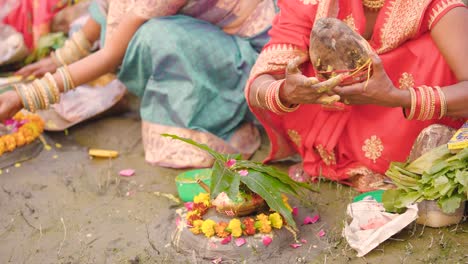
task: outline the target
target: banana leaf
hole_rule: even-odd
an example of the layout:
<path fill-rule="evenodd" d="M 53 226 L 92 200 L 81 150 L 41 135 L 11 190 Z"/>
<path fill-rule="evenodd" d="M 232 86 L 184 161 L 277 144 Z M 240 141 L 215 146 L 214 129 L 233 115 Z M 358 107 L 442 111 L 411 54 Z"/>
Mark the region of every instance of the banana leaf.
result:
<path fill-rule="evenodd" d="M 249 189 L 258 194 L 263 198 L 271 209 L 280 213 L 288 224 L 290 226 L 295 230 L 298 230 L 294 220 L 291 212 L 285 204 L 282 198 L 281 193 L 276 191 L 283 189 L 284 185 L 281 181 L 277 179 L 266 175 L 257 171 L 252 170 L 248 170 L 249 172 L 248 176 L 241 177 L 241 180 Z"/>

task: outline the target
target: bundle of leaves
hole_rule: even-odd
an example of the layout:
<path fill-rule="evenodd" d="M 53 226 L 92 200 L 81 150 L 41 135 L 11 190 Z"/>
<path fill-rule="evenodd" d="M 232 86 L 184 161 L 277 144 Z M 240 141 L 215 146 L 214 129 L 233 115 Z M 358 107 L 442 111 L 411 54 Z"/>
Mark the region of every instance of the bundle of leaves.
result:
<path fill-rule="evenodd" d="M 382 198 L 384 206 L 387 211 L 396 212 L 401 212 L 405 209 L 407 205 L 425 200 L 437 200 L 439 206 L 444 213 L 453 213 L 458 209 L 462 201 L 467 200 L 468 186 L 468 147 L 455 154 L 451 153 L 446 144 L 444 144 L 426 153 L 417 159 L 410 163 L 406 163 L 392 162 L 386 174 L 397 185 L 397 189 L 385 191 Z"/>
<path fill-rule="evenodd" d="M 208 152 L 215 160 L 212 168 L 212 172 L 210 188 L 210 195 L 211 199 L 215 199 L 221 193 L 226 193 L 231 200 L 235 201 L 238 197 L 240 190 L 253 192 L 261 196 L 271 209 L 281 214 L 289 226 L 296 230 L 298 230 L 288 204 L 282 199 L 282 194 L 298 196 L 305 190 L 313 190 L 311 186 L 307 184 L 294 181 L 285 173 L 273 167 L 260 163 L 242 159 L 240 154 L 234 155 L 218 153 L 206 145 L 198 143 L 190 139 L 182 138 L 175 135 L 167 134 L 162 135 L 183 141 Z M 235 162 L 230 161 L 235 160 Z"/>
<path fill-rule="evenodd" d="M 62 32 L 58 32 L 56 33 L 52 33 L 42 36 L 39 40 L 37 46 L 31 54 L 27 56 L 24 62 L 26 65 L 32 63 L 48 56 L 49 55 L 51 51 L 55 50 L 63 46 L 66 39 L 66 35 Z"/>

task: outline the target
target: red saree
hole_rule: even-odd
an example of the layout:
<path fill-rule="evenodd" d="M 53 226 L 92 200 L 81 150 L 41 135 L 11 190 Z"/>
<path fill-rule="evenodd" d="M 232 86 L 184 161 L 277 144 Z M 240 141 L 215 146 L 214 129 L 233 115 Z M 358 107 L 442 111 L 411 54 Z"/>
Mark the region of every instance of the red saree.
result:
<path fill-rule="evenodd" d="M 415 139 L 422 129 L 433 123 L 440 123 L 455 127 L 461 126 L 462 121 L 448 118 L 431 121 L 409 121 L 404 118 L 401 108 L 390 108 L 372 105 L 345 106 L 344 110 L 328 110 L 319 105 L 301 105 L 297 111 L 282 115 L 275 114 L 267 110 L 251 106 L 251 109 L 266 129 L 271 142 L 271 151 L 265 162 L 281 159 L 296 153 L 302 156 L 304 169 L 309 175 L 326 177 L 333 180 L 342 181 L 354 175 L 370 171 L 384 174 L 391 161 L 404 161 L 407 157 Z M 395 85 L 401 89 L 422 85 L 433 85 L 444 86 L 455 84 L 457 80 L 430 37 L 429 31 L 446 12 L 456 7 L 464 8 L 464 4 L 458 0 L 388 0 L 379 14 L 370 44 L 381 57 L 385 70 Z M 365 26 L 365 17 L 361 1 L 331 0 L 279 0 L 279 6 L 281 11 L 275 18 L 270 32 L 271 40 L 264 48 L 252 70 L 245 94 L 249 94 L 250 84 L 257 76 L 267 73 L 271 74 L 282 73 L 290 59 L 300 56 L 308 61 L 302 65 L 302 73 L 307 76 L 313 76 L 314 72 L 308 58 L 309 36 L 315 20 L 322 17 L 337 17 L 362 34 Z"/>

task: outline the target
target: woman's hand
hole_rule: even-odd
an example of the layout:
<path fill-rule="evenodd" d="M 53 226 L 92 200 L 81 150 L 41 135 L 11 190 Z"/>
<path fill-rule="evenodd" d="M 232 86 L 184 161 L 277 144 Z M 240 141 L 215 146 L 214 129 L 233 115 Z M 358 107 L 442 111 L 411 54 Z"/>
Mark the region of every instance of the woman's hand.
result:
<path fill-rule="evenodd" d="M 26 66 L 21 69 L 14 74 L 16 75 L 20 75 L 26 78 L 32 75 L 37 78 L 38 78 L 42 77 L 45 73 L 49 72 L 54 73 L 57 69 L 58 67 L 54 62 L 51 57 L 47 57 L 35 63 Z"/>
<path fill-rule="evenodd" d="M 367 81 L 347 86 L 339 86 L 334 88 L 333 91 L 341 97 L 341 101 L 347 104 L 354 104 L 358 105 L 363 104 L 370 104 L 391 107 L 409 107 L 410 99 L 409 91 L 399 89 L 395 87 L 385 71 L 383 67 L 381 59 L 375 53 L 371 55 L 373 71 L 372 77 Z"/>
<path fill-rule="evenodd" d="M 286 105 L 307 104 L 329 104 L 340 100 L 340 96 L 333 93 L 332 89 L 340 83 L 342 79 L 342 74 L 320 83 L 316 77 L 307 77 L 302 74 L 298 67 L 304 61 L 299 58 L 296 58 L 289 63 L 287 67 L 284 87 L 280 91 L 280 99 L 282 103 Z"/>
<path fill-rule="evenodd" d="M 0 121 L 13 117 L 15 114 L 21 110 L 23 106 L 22 105 L 21 99 L 15 91 L 7 91 L 7 92 L 0 94 Z"/>

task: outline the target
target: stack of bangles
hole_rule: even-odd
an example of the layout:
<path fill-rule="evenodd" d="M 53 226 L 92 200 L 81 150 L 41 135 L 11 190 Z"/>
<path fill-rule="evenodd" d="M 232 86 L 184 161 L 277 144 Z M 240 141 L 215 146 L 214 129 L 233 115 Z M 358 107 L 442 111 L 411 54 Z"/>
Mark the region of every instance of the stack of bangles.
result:
<path fill-rule="evenodd" d="M 263 89 L 265 83 L 263 83 L 257 88 L 255 97 L 258 105 L 263 107 L 277 114 L 283 114 L 292 112 L 298 109 L 300 105 L 293 105 L 292 107 L 288 107 L 283 104 L 280 99 L 279 94 L 281 88 L 284 85 L 285 79 L 274 81 L 269 80 L 270 83 L 266 89 L 264 96 L 264 105 L 260 101 L 260 89 Z"/>
<path fill-rule="evenodd" d="M 50 73 L 46 73 L 44 77 L 40 79 L 37 79 L 30 83 L 26 84 L 19 84 L 13 85 L 22 102 L 24 108 L 29 111 L 34 113 L 38 110 L 44 110 L 49 109 L 50 106 L 59 102 L 60 100 L 60 91 L 58 87 L 57 83 L 54 78 Z M 58 69 L 57 71 L 61 77 L 64 88 L 64 92 L 72 90 L 75 88 L 73 81 L 67 67 L 65 66 Z"/>
<path fill-rule="evenodd" d="M 80 30 L 72 35 L 72 37 L 66 40 L 64 46 L 56 51 L 51 53 L 51 57 L 54 62 L 57 66 L 61 66 L 70 64 L 90 54 L 91 47 L 91 43 L 87 40 L 82 30 Z"/>
<path fill-rule="evenodd" d="M 430 87 L 430 86 L 423 85 L 416 88 L 409 88 L 410 93 L 411 97 L 411 105 L 409 114 L 406 113 L 406 109 L 403 109 L 403 113 L 405 117 L 409 120 L 415 119 L 418 120 L 431 120 L 436 118 L 440 119 L 446 115 L 447 111 L 447 104 L 445 95 L 442 90 L 439 86 Z"/>

